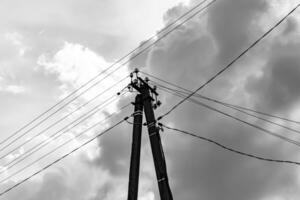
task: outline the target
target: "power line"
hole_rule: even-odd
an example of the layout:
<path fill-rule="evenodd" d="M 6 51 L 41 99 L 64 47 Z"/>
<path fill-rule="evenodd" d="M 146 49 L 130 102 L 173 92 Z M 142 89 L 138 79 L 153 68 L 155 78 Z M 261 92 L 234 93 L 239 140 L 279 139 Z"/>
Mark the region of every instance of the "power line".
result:
<path fill-rule="evenodd" d="M 206 137 L 197 135 L 193 133 L 175 128 L 167 126 L 161 123 L 158 124 L 167 129 L 175 131 L 179 133 L 180 133 L 191 136 L 198 139 L 214 144 L 224 149 L 237 154 L 248 157 L 264 161 L 271 162 L 279 163 L 292 164 L 299 166 L 300 166 L 300 163 L 298 162 L 286 160 L 282 160 L 266 158 L 243 152 L 238 150 L 236 150 L 230 147 L 228 147 L 220 143 Z"/>
<path fill-rule="evenodd" d="M 216 103 L 221 104 L 227 107 L 231 107 L 231 108 L 249 115 L 254 116 L 258 116 L 256 115 L 251 114 L 248 112 L 245 111 L 250 111 L 250 112 L 262 115 L 269 117 L 276 118 L 274 119 L 279 119 L 284 121 L 293 123 L 298 124 L 300 124 L 300 122 L 290 119 L 275 115 L 270 114 L 265 112 L 261 112 L 253 109 L 247 108 L 240 106 L 231 104 L 214 99 L 207 97 L 206 97 L 202 95 L 198 94 L 194 96 L 196 96 L 206 100 L 211 101 Z M 259 119 L 265 120 L 265 118 L 261 118 Z M 241 111 L 242 110 L 244 111 Z"/>
<path fill-rule="evenodd" d="M 207 6 L 199 11 L 198 11 L 191 17 L 181 23 L 174 28 L 172 30 L 165 34 L 150 45 L 138 53 L 133 56 L 126 62 L 122 64 L 123 66 L 135 58 L 155 44 L 165 37 L 173 31 L 189 20 L 197 14 L 199 13 L 210 6 L 212 3 L 211 1 Z M 7 141 L 9 139 L 15 135 L 19 132 L 23 130 L 33 123 L 42 116 L 44 115 L 58 105 L 66 99 L 74 94 L 80 89 L 84 87 L 93 81 L 93 80 L 88 81 L 86 84 L 82 86 L 78 89 L 74 91 L 74 92 L 70 94 L 65 98 L 59 102 L 51 108 L 50 108 L 39 116 L 37 117 L 26 125 L 24 126 L 20 129 L 14 134 L 2 142 L 3 143 Z M 97 78 L 96 76 L 94 80 L 95 80 Z M 94 85 L 90 87 L 90 88 L 94 86 Z M 109 75 L 112 74 L 111 72 Z M 140 47 L 141 46 L 137 47 L 140 48 Z M 106 72 L 108 70 L 107 68 Z M 117 70 L 116 68 L 115 72 Z M 214 0 L 213 2 L 215 2 Z"/>
<path fill-rule="evenodd" d="M 272 121 L 261 117 L 250 113 L 238 108 L 233 105 L 220 101 L 210 98 L 197 94 L 196 94 L 192 97 L 199 97 L 199 98 L 207 100 L 221 105 L 225 107 L 229 108 L 247 115 L 255 118 L 269 123 L 286 129 L 293 132 L 300 134 L 300 131 L 297 130 Z M 160 84 L 153 81 L 150 82 L 152 82 L 160 88 L 164 88 L 168 90 L 172 91 L 176 93 L 184 95 L 188 95 L 189 93 L 182 91 L 176 90 Z"/>
<path fill-rule="evenodd" d="M 236 105 L 234 105 L 222 102 L 225 104 L 227 104 L 237 108 L 240 109 L 246 110 L 252 112 L 263 115 L 270 117 L 279 119 L 289 122 L 294 123 L 300 125 L 300 122 L 298 121 L 283 117 L 275 115 L 270 114 L 265 112 L 258 111 L 250 108 L 247 108 Z"/>
<path fill-rule="evenodd" d="M 90 103 L 110 90 L 115 87 L 129 77 L 130 76 L 125 76 L 125 77 L 121 79 L 110 87 L 107 88 L 99 93 L 94 97 L 74 110 L 66 115 L 62 117 L 38 133 L 34 136 L 27 140 L 10 151 L 4 155 L 2 156 L 0 156 L 0 159 L 2 159 L 6 156 L 19 148 L 25 144 L 28 143 L 34 139 L 50 129 L 60 123 L 64 120 Z M 0 152 L 4 151 L 7 148 L 20 139 L 24 136 L 31 132 L 32 130 L 36 128 L 39 124 L 36 124 L 38 125 L 34 126 L 16 138 L 6 145 L 4 147 L 0 148 Z M 96 107 L 102 106 L 101 105 L 102 103 L 97 106 Z"/>
<path fill-rule="evenodd" d="M 113 95 L 111 96 L 103 102 L 102 102 L 94 107 L 90 110 L 68 124 L 63 127 L 59 130 L 54 133 L 54 135 L 58 134 L 59 133 L 70 126 L 79 120 L 81 120 L 73 126 L 72 127 L 71 129 L 87 119 L 91 116 L 95 114 L 108 102 L 113 101 L 114 96 L 116 99 L 115 95 Z M 44 133 L 53 127 L 53 125 L 50 125 L 32 137 L 30 139 L 26 140 L 11 150 L 0 157 L 1 160 L 11 153 L 30 142 Z"/>
<path fill-rule="evenodd" d="M 300 133 L 299 131 L 272 121 L 252 114 L 239 109 L 234 106 L 234 105 L 226 103 L 210 98 L 204 96 L 197 93 L 192 97 L 198 97 L 217 103 L 235 110 L 245 114 L 256 118 L 267 122 L 278 126 L 294 132 L 299 133 Z M 177 96 L 182 97 L 187 97 L 183 95 L 188 95 L 186 92 L 173 89 L 166 86 L 160 84 L 154 81 L 150 80 L 152 82 L 156 85 L 160 87 L 159 88 L 169 93 L 167 90 L 169 90 L 177 94 Z M 188 92 L 192 92 L 191 91 L 184 88 L 175 84 L 161 79 L 147 73 L 143 72 L 140 73 L 142 73 L 158 80 L 173 86 L 179 88 Z M 225 113 L 220 113 L 223 114 Z M 242 106 L 241 108 L 243 108 Z M 162 89 L 163 88 L 165 89 Z M 182 94 L 183 93 L 185 94 Z"/>
<path fill-rule="evenodd" d="M 206 104 L 191 98 L 187 100 L 193 103 L 201 106 L 219 113 L 228 117 L 236 120 L 242 123 L 246 124 L 263 132 L 270 135 L 278 138 L 295 145 L 300 147 L 300 142 L 296 141 L 278 134 L 273 132 L 269 130 L 259 126 L 246 121 L 234 116 L 220 110 L 212 107 Z M 186 96 L 179 94 L 173 93 L 173 95 L 183 98 L 183 99 L 187 97 Z M 167 90 L 166 92 L 168 92 Z"/>
<path fill-rule="evenodd" d="M 272 27 L 259 38 L 254 42 L 240 54 L 228 64 L 213 76 L 198 88 L 186 97 L 173 106 L 171 109 L 164 114 L 157 118 L 160 120 L 171 113 L 174 110 L 192 96 L 211 82 L 228 69 L 244 55 L 251 49 L 255 46 L 270 33 L 278 26 L 289 16 L 300 6 L 300 4 L 299 4 L 294 8 L 286 15 Z"/>
<path fill-rule="evenodd" d="M 47 153 L 43 155 L 34 161 L 22 168 L 15 172 L 9 176 L 5 178 L 0 181 L 0 184 L 10 179 L 16 175 L 20 173 L 26 169 L 30 167 L 36 163 L 40 161 L 46 157 L 59 149 L 64 146 L 68 144 L 81 136 L 87 132 L 91 130 L 97 126 L 101 124 L 112 117 L 118 113 L 117 111 L 104 118 L 106 119 L 101 120 L 88 128 L 80 133 L 74 137 L 66 141 L 55 148 Z M 126 108 L 132 104 L 129 103 L 122 107 L 121 110 L 125 109 Z M 88 141 L 91 141 L 97 138 L 99 136 L 96 136 L 90 140 Z M 127 118 L 121 121 L 127 120 Z M 1 193 L 0 195 L 1 197 Z"/>
<path fill-rule="evenodd" d="M 197 97 L 218 103 L 225 105 L 231 106 L 236 108 L 248 111 L 262 115 L 269 117 L 278 119 L 289 122 L 293 123 L 298 124 L 300 125 L 300 122 L 298 121 L 283 117 L 282 116 L 274 115 L 264 112 L 249 108 L 241 106 L 228 103 L 217 100 L 206 96 L 204 96 L 198 93 L 196 93 L 192 96 Z M 167 84 L 185 91 L 190 93 L 194 91 L 192 91 L 190 90 L 173 83 L 169 81 L 163 80 L 163 79 L 148 73 L 141 71 L 139 72 L 150 77 Z M 159 86 L 168 89 L 179 92 L 184 92 L 182 91 L 176 90 L 165 86 L 158 83 L 158 82 L 151 80 L 150 81 Z"/>
<path fill-rule="evenodd" d="M 147 43 L 149 42 L 157 36 L 157 34 L 156 34 L 152 36 L 142 44 L 138 46 L 109 66 L 104 70 L 99 73 L 88 81 L 76 89 L 61 100 L 42 113 L 26 124 L 9 136 L 0 142 L 0 145 L 4 143 L 31 125 L 63 102 L 76 93 L 91 83 L 103 74 L 116 65 L 132 54 L 137 50 L 138 50 Z M 107 76 L 109 76 L 123 66 L 124 66 L 131 61 L 147 50 L 175 30 L 188 21 L 196 15 L 203 11 L 203 10 L 208 8 L 211 4 L 215 2 L 217 0 L 214 0 L 211 2 L 203 8 L 198 11 L 193 15 L 186 20 L 185 20 L 162 36 L 157 38 L 154 42 L 141 51 L 140 51 L 136 54 L 130 57 L 127 61 L 123 63 L 117 68 L 113 71 L 108 74 Z M 197 4 L 182 15 L 164 28 L 160 31 L 157 33 L 159 34 L 164 31 L 171 27 L 200 6 L 208 0 L 205 0 Z M 94 84 L 82 93 L 79 94 L 81 95 L 86 92 L 93 87 L 101 82 L 104 79 L 101 79 L 99 83 L 99 81 Z M 73 101 L 77 98 L 68 101 L 61 109 Z M 59 111 L 60 109 L 59 110 L 54 112 L 50 117 L 55 114 L 55 113 Z M 47 120 L 49 117 L 46 117 Z"/>
<path fill-rule="evenodd" d="M 53 134 L 48 138 L 44 141 L 34 146 L 27 151 L 26 152 L 25 154 L 20 157 L 18 157 L 15 159 L 6 164 L 3 168 L 4 168 L 4 170 L 0 172 L 0 174 L 4 173 L 6 170 L 10 169 L 27 158 L 46 146 L 51 142 L 54 140 L 55 140 L 61 136 L 65 133 L 67 133 L 74 128 L 84 121 L 91 117 L 97 113 L 102 110 L 117 99 L 113 99 L 115 100 L 107 101 L 109 102 L 105 104 L 107 105 L 100 106 L 102 107 L 98 109 L 93 111 L 92 113 L 87 116 L 71 127 L 62 132 L 61 131 L 63 130 L 70 125 L 70 124 L 58 131 Z M 122 110 L 129 106 L 131 104 L 127 104 L 126 106 L 121 108 L 120 110 Z M 104 119 L 107 120 L 107 118 Z"/>
<path fill-rule="evenodd" d="M 79 146 L 63 156 L 59 158 L 53 162 L 49 164 L 33 174 L 19 182 L 11 187 L 7 189 L 1 193 L 0 192 L 0 196 L 2 196 L 10 191 L 15 188 L 24 183 L 33 177 L 40 173 L 44 171 L 55 164 L 67 157 L 78 150 L 90 143 L 101 136 L 102 136 L 109 131 L 118 126 L 122 123 L 125 122 L 123 121 L 129 117 L 126 117 L 126 118 L 122 120 L 110 127 L 104 131 L 103 131 L 94 137 L 85 142 Z M 1 183 L 3 182 L 2 180 Z"/>
<path fill-rule="evenodd" d="M 297 130 L 284 125 L 282 125 L 278 123 L 272 121 L 258 116 L 247 112 L 233 106 L 228 105 L 224 104 L 223 104 L 219 102 L 219 104 L 223 105 L 224 106 L 232 109 L 247 115 L 250 116 L 254 117 L 260 120 L 267 122 L 271 124 L 273 124 L 286 129 L 293 132 L 300 134 L 300 131 Z"/>
<path fill-rule="evenodd" d="M 94 87 L 110 76 L 122 66 L 120 66 L 113 71 L 109 73 L 104 77 L 98 81 L 87 88 L 76 96 L 74 97 L 52 113 L 40 121 L 35 125 L 25 132 L 25 134 L 29 133 L 32 130 L 40 125 L 47 120 L 60 111 L 66 106 L 72 102 L 77 99 L 88 91 L 92 88 Z M 81 88 L 77 90 L 76 90 L 70 94 L 66 97 L 61 100 L 42 114 L 32 120 L 29 124 L 24 126 L 24 129 L 23 127 L 5 139 L 1 142 L 0 141 L 0 145 L 4 143 L 23 130 L 32 124 L 40 118 L 56 107 L 71 96 L 81 89 Z M 24 134 L 21 134 L 23 135 L 17 137 L 16 140 L 20 139 Z M 11 141 L 9 144 L 5 146 L 5 147 L 11 144 Z M 105 73 L 104 71 L 103 73 Z"/>

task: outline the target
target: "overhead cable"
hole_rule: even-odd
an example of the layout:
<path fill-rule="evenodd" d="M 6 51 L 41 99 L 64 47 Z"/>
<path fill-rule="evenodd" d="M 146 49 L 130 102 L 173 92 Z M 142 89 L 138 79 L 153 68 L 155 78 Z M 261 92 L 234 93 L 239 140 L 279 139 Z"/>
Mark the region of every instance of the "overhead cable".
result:
<path fill-rule="evenodd" d="M 278 163 L 291 164 L 295 165 L 300 166 L 300 162 L 285 160 L 273 159 L 261 157 L 256 155 L 243 152 L 232 148 L 224 145 L 212 139 L 202 136 L 200 136 L 190 132 L 176 128 L 164 125 L 165 124 L 160 123 L 158 124 L 165 128 L 171 130 L 190 136 L 191 136 L 198 139 L 211 143 L 220 147 L 231 152 L 244 156 L 260 160 L 269 162 Z"/>
<path fill-rule="evenodd" d="M 225 103 L 221 101 L 216 100 L 202 95 L 196 94 L 191 98 L 193 98 L 198 97 L 202 99 L 208 100 L 208 101 L 216 103 L 223 106 L 234 110 L 244 114 L 255 118 L 266 122 L 280 127 L 296 133 L 300 134 L 300 131 L 289 127 L 281 124 L 264 118 L 251 113 L 250 113 L 238 108 L 235 106 L 231 104 Z M 181 91 L 174 89 L 168 87 L 155 82 L 151 81 L 152 82 L 160 88 L 163 88 L 171 91 L 185 96 L 190 94 L 184 91 Z"/>
<path fill-rule="evenodd" d="M 75 94 L 80 90 L 87 86 L 109 70 L 113 67 L 121 62 L 125 59 L 131 56 L 128 60 L 123 63 L 117 68 L 108 74 L 102 79 L 93 84 L 81 93 L 79 94 L 81 95 L 85 93 L 89 90 L 94 87 L 106 78 L 118 70 L 123 66 L 124 66 L 144 52 L 153 46 L 172 32 L 184 24 L 198 14 L 213 4 L 217 0 L 213 0 L 203 8 L 199 10 L 189 18 L 183 21 L 169 31 L 165 34 L 157 38 L 153 43 L 149 45 L 145 48 L 137 53 L 133 55 L 135 52 L 152 40 L 157 36 L 157 34 L 153 35 L 147 40 L 143 43 L 119 59 L 102 71 L 85 83 L 80 86 L 72 92 L 42 113 L 13 133 L 0 142 L 0 145 L 4 143 L 31 125 L 39 119 L 55 108 L 69 98 Z M 172 22 L 160 31 L 157 33 L 159 34 L 170 28 L 170 27 L 174 25 L 186 16 L 198 8 L 208 0 L 204 0 L 194 6 L 178 18 Z M 79 97 L 77 94 L 77 97 L 73 98 L 60 108 L 41 122 L 42 123 L 48 119 L 59 111 L 67 105 Z"/>
<path fill-rule="evenodd" d="M 251 123 L 247 121 L 241 119 L 232 115 L 215 108 L 208 105 L 204 103 L 191 98 L 188 99 L 188 101 L 206 108 L 219 113 L 233 119 L 257 129 L 267 134 L 278 138 L 295 145 L 300 147 L 300 142 L 281 135 L 271 131 L 262 127 Z M 180 94 L 173 93 L 173 95 L 177 96 L 183 99 L 186 98 L 186 97 Z"/>
<path fill-rule="evenodd" d="M 45 132 L 49 130 L 58 124 L 62 122 L 70 116 L 81 109 L 89 104 L 112 89 L 125 80 L 129 76 L 125 76 L 125 77 L 121 79 L 117 82 L 115 83 L 111 86 L 102 91 L 92 98 L 69 113 L 60 118 L 50 125 L 45 128 L 41 131 L 32 137 L 28 140 L 25 140 L 24 142 L 13 149 L 6 153 L 2 156 L 0 156 L 0 160 L 6 156 L 19 148 L 25 144 L 28 143 L 39 136 Z M 31 132 L 32 130 L 36 128 L 39 124 L 37 124 L 10 142 L 1 148 L 0 147 L 0 152 L 2 152 L 7 148 L 20 139 L 24 136 Z M 102 106 L 101 105 L 102 103 L 97 106 L 96 107 Z"/>
<path fill-rule="evenodd" d="M 36 145 L 35 145 L 28 150 L 25 151 L 25 154 L 24 154 L 19 157 L 17 157 L 9 162 L 4 165 L 6 166 L 3 166 L 3 169 L 0 173 L 1 174 L 15 166 L 19 163 L 26 159 L 52 142 L 62 136 L 62 135 L 67 133 L 94 115 L 105 108 L 116 100 L 118 99 L 112 99 L 114 100 L 107 99 L 111 101 L 106 101 L 106 103 L 100 107 L 96 109 L 91 110 L 92 112 L 87 113 L 84 115 L 85 117 L 75 124 L 73 126 L 69 127 L 72 124 L 69 124 L 53 134 L 47 138 L 47 139 Z M 127 104 L 126 107 L 123 107 L 119 110 L 122 110 L 131 104 Z M 106 121 L 109 118 L 105 118 Z M 78 119 L 74 121 L 78 121 Z"/>
<path fill-rule="evenodd" d="M 7 177 L 1 180 L 0 179 L 0 184 L 1 184 L 10 179 L 18 174 L 19 174 L 33 165 L 37 163 L 54 152 L 73 141 L 81 136 L 87 132 L 98 126 L 102 124 L 109 119 L 118 113 L 117 111 L 109 115 L 104 119 L 97 122 L 93 125 L 81 132 L 77 135 L 61 144 L 54 149 L 41 156 L 37 159 L 24 167 L 15 172 L 11 174 Z M 79 147 L 80 149 L 83 145 L 84 146 L 94 140 L 98 137 L 99 137 L 99 133 L 98 135 L 89 140 Z M 122 110 L 131 105 L 130 103 L 122 107 L 121 110 Z M 127 116 L 126 118 L 120 121 L 117 125 L 126 120 L 127 120 Z M 110 128 L 105 131 L 104 132 L 105 133 L 113 128 Z M 100 135 L 102 135 L 102 131 Z M 115 127 L 115 124 L 114 126 L 111 127 Z M 66 154 L 69 155 L 70 153 Z M 70 151 L 73 152 L 75 151 Z M 62 156 L 65 157 L 67 156 Z M 76 149 L 78 149 L 77 147 Z M 1 193 L 0 195 L 1 197 Z"/>
<path fill-rule="evenodd" d="M 192 96 L 208 100 L 209 101 L 213 101 L 213 102 L 234 107 L 239 109 L 248 111 L 269 117 L 293 123 L 298 124 L 300 125 L 300 121 L 298 121 L 287 118 L 281 116 L 275 115 L 265 112 L 260 111 L 242 106 L 237 105 L 221 101 L 205 96 L 198 93 L 196 93 Z M 181 92 L 185 91 L 189 93 L 190 93 L 194 92 L 190 90 L 173 83 L 169 81 L 164 80 L 154 75 L 140 70 L 140 73 L 155 79 L 159 81 L 167 84 L 179 89 L 184 90 L 182 91 L 181 91 L 173 89 L 171 90 Z M 164 87 L 167 89 L 172 89 L 170 88 L 158 83 L 158 82 L 151 80 L 150 81 L 159 86 Z"/>
<path fill-rule="evenodd" d="M 296 10 L 300 5 L 299 3 L 296 7 L 295 7 L 287 14 L 266 32 L 260 37 L 255 41 L 247 48 L 240 54 L 236 57 L 229 63 L 203 84 L 191 93 L 186 97 L 177 103 L 168 111 L 164 114 L 157 118 L 160 120 L 171 113 L 173 111 L 179 106 L 191 97 L 196 93 L 202 89 L 214 80 L 224 72 L 227 70 L 243 56 L 251 49 L 254 47 L 262 40 L 268 35 L 277 27 L 284 21 L 294 12 L 296 11 Z"/>
<path fill-rule="evenodd" d="M 12 186 L 0 193 L 0 196 L 2 196 L 10 191 L 24 183 L 29 180 L 33 177 L 39 174 L 55 164 L 59 162 L 73 153 L 77 151 L 88 144 L 107 133 L 109 131 L 118 126 L 122 123 L 123 123 L 125 119 L 123 119 L 115 124 L 104 131 L 103 131 L 94 137 L 85 142 L 68 153 L 59 158 L 53 162 L 52 162 L 44 167 L 33 174 L 29 176 L 21 181 Z"/>

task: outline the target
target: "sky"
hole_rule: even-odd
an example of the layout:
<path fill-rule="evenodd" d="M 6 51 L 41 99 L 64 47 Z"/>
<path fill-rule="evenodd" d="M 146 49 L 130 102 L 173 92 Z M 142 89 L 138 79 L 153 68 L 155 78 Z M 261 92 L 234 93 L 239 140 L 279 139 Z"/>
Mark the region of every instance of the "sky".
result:
<path fill-rule="evenodd" d="M 113 64 L 137 46 L 142 51 L 144 42 L 154 34 L 158 38 L 162 35 L 161 30 L 197 4 L 200 0 L 109 0 L 87 0 L 43 1 L 37 0 L 17 1 L 0 0 L 0 132 L 0 142 L 15 133 L 12 139 L 24 132 L 25 136 L 13 143 L 5 142 L 0 143 L 0 193 L 11 187 L 80 145 L 133 112 L 133 106 L 123 107 L 134 100 L 135 93 L 125 89 L 130 81 L 129 74 L 135 68 L 191 90 L 197 88 L 237 56 L 300 2 L 296 0 L 218 0 L 203 12 L 193 18 L 143 53 L 121 66 Z M 161 134 L 167 165 L 170 184 L 174 199 L 199 200 L 294 200 L 299 199 L 300 173 L 299 166 L 266 162 L 228 152 L 214 145 L 165 129 Z M 222 101 L 295 120 L 300 119 L 300 19 L 299 9 L 224 73 L 202 90 L 200 94 Z M 124 122 L 83 148 L 1 196 L 0 199 L 49 200 L 115 200 L 127 198 L 132 126 Z M 272 159 L 300 161 L 299 147 L 220 114 L 186 101 L 162 120 L 164 124 L 210 138 L 234 149 Z M 160 200 L 147 130 L 143 129 L 139 194 L 141 200 Z M 114 65 L 94 81 L 103 80 L 90 90 L 78 97 L 64 108 L 33 128 L 34 124 L 16 134 L 17 130 L 104 70 Z M 234 116 L 299 142 L 300 138 L 296 133 L 206 101 L 210 105 Z M 158 117 L 168 110 L 181 99 L 165 92 L 158 87 L 159 98 L 163 105 L 154 111 Z M 101 110 L 72 128 L 67 125 L 101 104 L 105 105 Z M 42 142 L 52 140 L 48 145 L 10 168 L 8 164 L 24 157 L 31 149 Z M 32 162 L 67 141 L 71 142 L 31 165 Z M 281 125 L 300 130 L 300 126 L 277 119 Z M 64 134 L 55 140 L 50 137 L 64 128 Z M 92 129 L 87 129 L 99 121 L 100 125 Z M 21 172 L 16 173 L 27 165 L 31 166 Z"/>

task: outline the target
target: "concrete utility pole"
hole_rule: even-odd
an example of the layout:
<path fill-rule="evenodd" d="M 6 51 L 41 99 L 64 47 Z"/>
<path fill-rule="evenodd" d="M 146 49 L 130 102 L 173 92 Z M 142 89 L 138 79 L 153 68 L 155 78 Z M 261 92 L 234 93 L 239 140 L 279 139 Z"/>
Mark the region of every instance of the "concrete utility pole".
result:
<path fill-rule="evenodd" d="M 139 106 L 139 112 L 144 108 L 150 141 L 154 162 L 161 200 L 173 200 L 172 193 L 169 184 L 166 164 L 160 137 L 159 130 L 156 124 L 153 107 L 153 102 L 155 101 L 152 96 L 158 96 L 157 92 L 149 86 L 147 82 L 136 75 L 137 76 L 135 80 L 130 84 L 132 88 L 136 89 L 139 93 L 136 98 L 135 109 L 135 115 L 136 113 L 136 107 Z M 129 185 L 128 193 L 128 200 L 136 200 L 138 191 L 138 178 L 140 157 L 140 145 L 142 125 L 142 116 L 134 116 L 133 133 L 133 138 L 131 160 L 130 172 Z M 142 108 L 136 103 L 139 103 L 142 102 Z M 135 142 L 137 145 L 139 142 L 139 146 L 134 146 Z M 156 106 L 159 102 L 157 101 L 154 105 Z M 136 173 L 131 171 L 137 169 Z M 136 74 L 139 72 L 136 69 Z"/>
<path fill-rule="evenodd" d="M 143 108 L 142 95 L 138 94 L 136 97 L 134 105 L 135 105 L 134 114 L 133 112 L 134 120 L 133 129 L 132 146 L 131 159 L 130 166 L 129 181 L 128 196 L 128 200 L 137 200 L 138 194 L 139 173 L 140 163 L 140 155 L 141 141 L 141 137 L 143 118 Z"/>

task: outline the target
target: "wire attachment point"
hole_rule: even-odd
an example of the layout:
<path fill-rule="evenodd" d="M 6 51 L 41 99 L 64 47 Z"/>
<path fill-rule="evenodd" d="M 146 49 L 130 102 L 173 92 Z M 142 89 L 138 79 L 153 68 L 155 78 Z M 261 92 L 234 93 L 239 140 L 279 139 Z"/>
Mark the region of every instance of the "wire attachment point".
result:
<path fill-rule="evenodd" d="M 164 128 L 162 127 L 165 126 L 161 123 L 159 122 L 157 123 L 158 127 L 157 125 L 158 130 L 162 130 L 160 131 L 164 132 Z"/>

